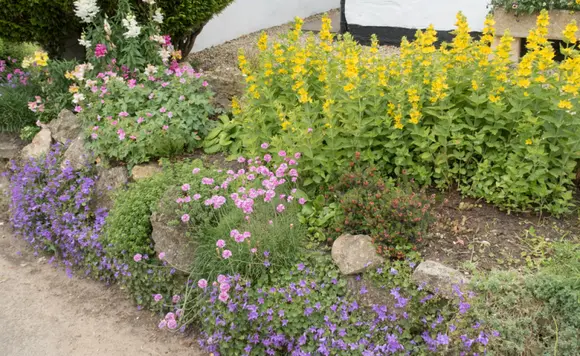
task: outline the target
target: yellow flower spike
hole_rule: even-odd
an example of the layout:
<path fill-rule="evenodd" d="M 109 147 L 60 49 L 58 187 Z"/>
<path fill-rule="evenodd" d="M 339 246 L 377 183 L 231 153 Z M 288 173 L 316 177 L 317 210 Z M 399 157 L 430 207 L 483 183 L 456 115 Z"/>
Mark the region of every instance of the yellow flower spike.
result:
<path fill-rule="evenodd" d="M 241 107 L 239 101 L 237 97 L 233 97 L 231 107 L 232 105 L 232 113 L 235 115 L 239 115 L 241 112 Z"/>
<path fill-rule="evenodd" d="M 575 20 L 572 21 L 572 22 L 567 25 L 565 29 L 562 33 L 565 40 L 568 44 L 576 44 L 577 40 L 576 33 L 578 30 L 578 28 Z"/>
<path fill-rule="evenodd" d="M 527 139 L 525 142 L 526 145 L 532 145 L 533 143 L 534 142 L 530 139 Z"/>
<path fill-rule="evenodd" d="M 266 51 L 268 47 L 268 37 L 267 33 L 263 32 L 262 33 L 258 41 L 258 49 L 262 52 Z"/>
<path fill-rule="evenodd" d="M 562 100 L 558 103 L 558 107 L 562 109 L 572 110 L 572 103 L 568 100 Z"/>

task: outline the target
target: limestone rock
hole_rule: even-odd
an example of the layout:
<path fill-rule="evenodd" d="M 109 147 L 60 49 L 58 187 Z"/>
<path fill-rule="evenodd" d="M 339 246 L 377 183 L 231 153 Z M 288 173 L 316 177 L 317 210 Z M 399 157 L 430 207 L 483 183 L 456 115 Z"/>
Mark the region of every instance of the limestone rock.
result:
<path fill-rule="evenodd" d="M 152 177 L 154 175 L 162 172 L 162 167 L 161 167 L 157 164 L 153 163 L 149 163 L 149 164 L 138 165 L 133 167 L 131 173 L 132 177 L 135 181 Z"/>
<path fill-rule="evenodd" d="M 214 93 L 213 101 L 215 105 L 224 109 L 229 110 L 231 107 L 231 101 L 234 96 L 239 97 L 243 94 L 245 81 L 241 72 L 238 68 L 232 67 L 225 67 L 221 66 L 211 71 L 204 72 L 204 78 L 209 82 L 209 87 Z"/>
<path fill-rule="evenodd" d="M 365 235 L 354 235 L 346 234 L 339 237 L 333 244 L 331 253 L 333 261 L 338 267 L 343 275 L 351 275 L 364 272 L 366 269 L 375 267 L 384 263 L 384 259 L 378 255 L 370 237 Z"/>
<path fill-rule="evenodd" d="M 113 204 L 112 196 L 114 191 L 126 185 L 128 181 L 128 174 L 125 167 L 117 167 L 113 168 L 100 170 L 95 188 L 96 194 L 94 201 L 94 208 L 103 208 L 109 210 L 112 208 Z"/>
<path fill-rule="evenodd" d="M 17 157 L 19 153 L 26 144 L 24 141 L 20 140 L 16 134 L 0 133 L 0 160 L 4 159 L 9 160 Z"/>
<path fill-rule="evenodd" d="M 178 187 L 172 187 L 166 191 L 159 203 L 157 211 L 153 213 L 150 219 L 152 226 L 152 239 L 155 245 L 155 249 L 157 253 L 165 253 L 164 259 L 170 265 L 181 271 L 188 271 L 193 261 L 196 246 L 192 240 L 187 235 L 188 225 L 178 220 L 173 207 L 177 198 L 182 195 Z"/>
<path fill-rule="evenodd" d="M 440 295 L 450 297 L 453 295 L 453 286 L 456 285 L 460 287 L 465 284 L 469 283 L 469 279 L 456 270 L 434 261 L 424 261 L 419 264 L 413 273 L 412 278 L 418 285 L 425 284 L 425 288 Z"/>
<path fill-rule="evenodd" d="M 80 135 L 82 127 L 80 121 L 75 114 L 68 110 L 64 109 L 58 115 L 57 119 L 51 121 L 48 125 L 49 128 L 55 141 L 62 143 L 65 143 L 70 140 L 71 141 L 75 139 Z"/>
<path fill-rule="evenodd" d="M 30 144 L 24 147 L 21 154 L 23 158 L 27 158 L 31 157 L 33 158 L 37 158 L 43 155 L 47 154 L 51 147 L 52 141 L 51 133 L 49 129 L 43 128 L 39 133 L 35 135 L 35 136 Z"/>
<path fill-rule="evenodd" d="M 76 138 L 72 141 L 70 145 L 65 152 L 63 157 L 63 161 L 60 168 L 64 168 L 66 166 L 66 162 L 69 162 L 71 166 L 74 170 L 78 170 L 82 169 L 91 158 L 90 152 L 85 148 L 84 143 L 84 139 L 81 135 Z"/>

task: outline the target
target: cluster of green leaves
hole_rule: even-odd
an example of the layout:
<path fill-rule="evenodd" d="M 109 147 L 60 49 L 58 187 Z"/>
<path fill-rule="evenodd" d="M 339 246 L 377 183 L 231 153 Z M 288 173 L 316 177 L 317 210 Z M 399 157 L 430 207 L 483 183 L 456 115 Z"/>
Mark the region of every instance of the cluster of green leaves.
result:
<path fill-rule="evenodd" d="M 479 296 L 479 300 L 473 305 L 476 318 L 483 320 L 501 333 L 502 337 L 490 345 L 489 355 L 576 355 L 580 347 L 580 246 L 576 243 L 554 243 L 554 256 L 535 272 L 530 271 L 523 274 L 513 271 L 494 271 L 485 276 L 480 276 L 472 283 Z"/>
<path fill-rule="evenodd" d="M 108 75 L 97 79 L 99 87 L 103 86 L 107 87 L 107 95 L 102 99 L 99 92 L 85 91 L 88 104 L 79 115 L 86 129 L 87 145 L 97 155 L 108 159 L 124 161 L 131 166 L 158 157 L 168 157 L 195 148 L 210 129 L 212 124 L 208 117 L 215 111 L 210 103 L 211 93 L 204 86 L 204 80 L 196 76 L 192 68 L 183 66 L 177 70 L 180 74 L 171 71 L 167 74 L 164 67 L 160 67 L 156 80 L 152 80 L 143 73 L 136 79 L 125 81 L 118 78 L 110 80 Z"/>
<path fill-rule="evenodd" d="M 337 201 L 342 213 L 335 226 L 335 231 L 359 234 L 369 234 L 377 246 L 378 253 L 391 257 L 404 258 L 405 254 L 415 250 L 414 243 L 422 241 L 433 218 L 432 213 L 435 195 L 428 196 L 424 191 L 419 189 L 409 180 L 397 183 L 392 179 L 384 179 L 376 168 L 355 168 L 342 176 L 337 184 L 329 187 L 331 193 Z"/>
<path fill-rule="evenodd" d="M 530 14 L 539 12 L 543 9 L 550 10 L 580 10 L 580 4 L 574 0 L 492 0 L 491 3 L 492 8 L 503 8 L 509 11 L 511 11 L 517 14 L 524 13 Z"/>
<path fill-rule="evenodd" d="M 28 109 L 27 105 L 29 101 L 34 101 L 34 97 L 38 92 L 38 87 L 34 85 L 31 84 L 27 85 L 19 85 L 13 88 L 8 86 L 0 86 L 0 131 L 5 132 L 19 132 L 20 130 L 28 125 L 32 125 L 36 121 L 36 117 L 34 113 Z"/>
<path fill-rule="evenodd" d="M 0 58 L 9 58 L 16 59 L 19 63 L 26 57 L 32 55 L 37 49 L 38 51 L 38 46 L 34 44 L 25 42 L 14 42 L 0 37 Z"/>
<path fill-rule="evenodd" d="M 164 168 L 163 172 L 150 178 L 140 180 L 130 184 L 127 189 L 117 193 L 114 201 L 114 205 L 107 218 L 101 240 L 109 259 L 120 264 L 128 264 L 131 275 L 117 277 L 120 283 L 125 286 L 136 302 L 140 305 L 152 307 L 156 306 L 151 296 L 157 293 L 168 295 L 178 294 L 184 286 L 178 273 L 172 274 L 170 269 L 164 266 L 162 262 L 155 257 L 154 245 L 151 239 L 152 226 L 150 219 L 153 212 L 158 208 L 158 204 L 163 195 L 169 188 L 177 185 L 191 176 L 193 168 L 202 166 L 200 161 L 175 164 L 163 163 Z M 137 254 L 148 255 L 148 260 L 138 263 L 132 259 Z"/>

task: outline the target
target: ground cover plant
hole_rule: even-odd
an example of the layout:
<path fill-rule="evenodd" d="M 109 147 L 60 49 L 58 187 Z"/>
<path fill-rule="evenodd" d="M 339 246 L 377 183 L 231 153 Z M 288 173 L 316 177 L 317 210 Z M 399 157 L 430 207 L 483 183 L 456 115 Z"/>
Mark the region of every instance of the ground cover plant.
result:
<path fill-rule="evenodd" d="M 547 12 L 542 12 L 528 39 L 528 51 L 515 70 L 510 69 L 509 52 L 511 37 L 506 33 L 496 50 L 490 49 L 494 33 L 492 17 L 487 19 L 483 35 L 478 41 L 471 38 L 466 18 L 459 13 L 454 39 L 439 48 L 435 48 L 436 32 L 431 28 L 418 32 L 413 42 L 402 41 L 400 56 L 385 57 L 378 54 L 377 42 L 368 50 L 357 44 L 347 35 L 335 41 L 327 17 L 317 40 L 312 37 L 304 43 L 297 42 L 301 32 L 301 21 L 297 22 L 294 30 L 281 40 L 270 42 L 265 34 L 259 41 L 260 53 L 256 66 L 250 66 L 244 55 L 240 54 L 240 67 L 246 76 L 248 91 L 233 106 L 234 119 L 223 126 L 234 135 L 222 140 L 225 145 L 233 140 L 245 143 L 239 150 L 252 152 L 255 144 L 271 138 L 272 150 L 283 148 L 304 153 L 304 176 L 306 186 L 331 181 L 346 166 L 355 152 L 360 152 L 362 161 L 376 166 L 387 174 L 400 175 L 403 169 L 420 184 L 432 184 L 441 188 L 457 186 L 464 195 L 481 198 L 509 210 L 544 210 L 556 214 L 567 212 L 572 204 L 572 193 L 579 142 L 577 122 L 572 119 L 577 104 L 578 74 L 575 25 L 570 23 L 565 32 L 568 45 L 563 52 L 567 58 L 560 63 L 553 61 L 554 52 L 546 37 L 549 20 Z M 214 151 L 221 143 L 215 142 L 207 148 Z M 211 136 L 218 137 L 219 127 Z"/>
<path fill-rule="evenodd" d="M 516 14 L 525 13 L 531 14 L 539 12 L 544 9 L 547 10 L 580 10 L 580 1 L 574 0 L 516 0 L 518 1 L 510 0 L 492 0 L 491 3 L 492 8 L 503 8 Z"/>

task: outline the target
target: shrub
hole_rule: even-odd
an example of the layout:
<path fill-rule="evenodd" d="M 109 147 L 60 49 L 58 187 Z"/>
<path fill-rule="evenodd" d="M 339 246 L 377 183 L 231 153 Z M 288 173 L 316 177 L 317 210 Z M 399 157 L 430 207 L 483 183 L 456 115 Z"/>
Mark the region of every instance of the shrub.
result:
<path fill-rule="evenodd" d="M 83 24 L 74 16 L 75 0 L 38 0 L 32 6 L 28 0 L 0 0 L 0 32 L 9 40 L 19 42 L 39 42 L 52 56 L 61 57 L 64 53 L 66 40 L 75 37 L 82 32 Z M 203 27 L 214 15 L 219 13 L 234 0 L 190 0 L 177 2 L 168 0 L 158 0 L 157 2 L 166 18 L 162 29 L 174 39 L 178 47 L 186 55 L 191 51 L 196 37 L 201 31 Z M 151 15 L 150 6 L 141 0 L 133 0 L 129 2 L 139 14 L 141 20 Z M 114 16 L 119 3 L 123 3 L 123 0 L 105 0 L 98 3 L 110 16 Z M 98 2 L 89 0 L 82 3 L 96 3 Z"/>
<path fill-rule="evenodd" d="M 385 305 L 374 305 L 369 308 L 361 306 L 345 290 L 345 282 L 328 258 L 324 257 L 308 261 L 273 277 L 271 283 L 251 282 L 237 276 L 220 276 L 216 283 L 206 286 L 206 281 L 199 281 L 199 287 L 189 290 L 185 297 L 185 307 L 178 319 L 182 324 L 197 317 L 202 331 L 200 345 L 215 354 L 266 355 L 290 354 L 295 355 L 345 355 L 360 354 L 364 355 L 391 354 L 406 352 L 410 354 L 455 353 L 462 351 L 485 352 L 486 345 L 496 332 L 490 332 L 481 324 L 462 323 L 468 313 L 454 304 L 448 305 L 420 288 L 412 287 L 413 291 L 399 287 L 392 288 Z M 226 290 L 229 298 L 219 297 Z M 419 293 L 429 297 L 420 300 Z M 165 327 L 163 320 L 159 326 Z"/>
<path fill-rule="evenodd" d="M 32 55 L 38 48 L 37 46 L 31 43 L 26 43 L 12 42 L 4 39 L 0 37 L 0 58 L 7 58 L 10 60 L 15 60 L 18 62 L 22 61 L 26 57 Z"/>
<path fill-rule="evenodd" d="M 344 174 L 336 185 L 330 186 L 329 190 L 336 195 L 342 214 L 335 227 L 336 231 L 370 235 L 377 246 L 377 252 L 387 256 L 402 259 L 406 253 L 416 250 L 415 243 L 422 241 L 433 218 L 431 211 L 434 204 L 434 195 L 428 197 L 424 191 L 418 190 L 408 179 L 396 184 L 392 179 L 383 179 L 375 168 L 367 168 L 363 170 L 357 168 Z"/>
<path fill-rule="evenodd" d="M 463 194 L 483 198 L 508 210 L 546 210 L 555 214 L 565 213 L 571 205 L 580 130 L 577 121 L 572 119 L 577 105 L 578 73 L 575 25 L 571 24 L 565 32 L 570 46 L 562 51 L 568 56 L 561 64 L 555 63 L 553 49 L 545 37 L 549 21 L 547 11 L 538 16 L 538 25 L 528 37 L 528 52 L 515 70 L 510 68 L 509 53 L 511 38 L 507 33 L 494 51 L 490 46 L 494 37 L 493 20 L 488 18 L 481 40 L 471 39 L 465 17 L 459 13 L 455 37 L 452 42 L 436 48 L 437 35 L 433 27 L 417 33 L 415 42 L 402 41 L 400 56 L 385 57 L 378 53 L 377 40 L 367 50 L 346 35 L 335 42 L 329 31 L 331 21 L 326 17 L 319 37 L 299 42 L 302 21 L 282 40 L 270 44 L 265 33 L 257 44 L 261 49 L 256 67 L 249 67 L 246 57 L 240 54 L 240 66 L 246 77 L 248 88 L 241 101 L 233 102 L 234 121 L 241 128 L 235 131 L 228 123 L 227 130 L 236 136 L 222 138 L 225 145 L 233 139 L 243 143 L 242 149 L 252 154 L 255 144 L 268 139 L 274 148 L 284 148 L 304 153 L 304 182 L 307 186 L 331 181 L 348 163 L 355 152 L 361 152 L 361 160 L 389 174 L 400 175 L 404 169 L 421 184 L 432 183 L 441 188 L 457 185 Z M 215 150 L 219 142 L 207 148 Z M 220 136 L 218 128 L 212 135 Z"/>
<path fill-rule="evenodd" d="M 104 158 L 124 161 L 131 166 L 158 157 L 166 157 L 184 152 L 198 146 L 200 138 L 208 133 L 211 123 L 208 117 L 214 112 L 210 102 L 211 93 L 206 89 L 207 83 L 188 65 L 174 65 L 170 70 L 163 67 L 151 67 L 145 72 L 132 79 L 112 71 L 102 72 L 93 79 L 84 76 L 84 72 L 90 69 L 90 64 L 78 65 L 72 75 L 78 83 L 70 88 L 74 93 L 75 108 L 86 129 L 87 145 L 95 154 Z"/>
<path fill-rule="evenodd" d="M 14 161 L 9 170 L 11 199 L 11 223 L 16 232 L 35 249 L 35 253 L 49 253 L 55 256 L 51 261 L 62 263 L 70 276 L 74 267 L 88 268 L 87 273 L 91 272 L 90 261 L 94 260 L 98 261 L 103 254 L 102 248 L 98 240 L 107 212 L 102 210 L 91 211 L 89 207 L 94 191 L 96 175 L 93 167 L 89 166 L 75 173 L 68 163 L 62 168 L 60 155 L 64 147 L 57 143 L 46 156 L 36 160 L 31 159 L 18 166 Z"/>
<path fill-rule="evenodd" d="M 514 271 L 495 271 L 486 276 L 480 276 L 472 283 L 480 298 L 473 305 L 475 317 L 484 321 L 501 333 L 502 338 L 490 344 L 489 355 L 512 355 L 531 354 L 535 355 L 550 354 L 575 355 L 580 347 L 578 330 L 580 326 L 580 307 L 578 302 L 580 297 L 580 251 L 577 244 L 559 243 L 554 245 L 557 252 L 552 261 L 535 273 L 528 272 L 521 274 Z"/>
<path fill-rule="evenodd" d="M 30 81 L 30 73 L 26 72 L 21 68 L 18 67 L 19 62 L 15 59 L 8 59 L 6 60 L 0 60 L 0 131 L 9 132 L 17 132 L 24 126 L 34 123 L 35 119 L 34 113 L 28 110 L 27 106 L 29 101 L 35 101 L 34 97 L 37 93 L 38 87 Z"/>

